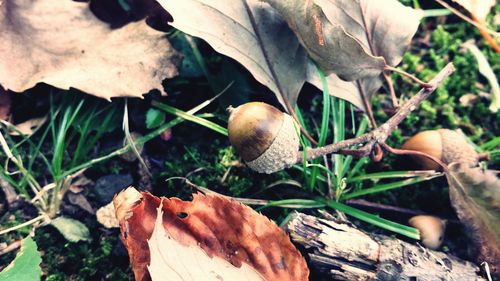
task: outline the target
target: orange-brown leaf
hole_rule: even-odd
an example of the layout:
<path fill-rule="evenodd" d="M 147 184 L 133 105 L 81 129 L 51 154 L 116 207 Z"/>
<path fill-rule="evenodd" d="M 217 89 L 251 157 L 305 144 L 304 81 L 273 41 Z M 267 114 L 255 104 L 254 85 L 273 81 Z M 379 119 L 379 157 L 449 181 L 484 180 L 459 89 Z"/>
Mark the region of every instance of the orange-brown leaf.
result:
<path fill-rule="evenodd" d="M 140 193 L 131 187 L 115 197 L 114 202 L 116 211 L 121 227 L 123 241 L 128 249 L 136 280 L 151 280 L 147 267 L 150 262 L 150 253 L 147 241 L 151 238 L 157 214 L 156 208 L 162 204 L 163 220 L 163 226 L 170 237 L 183 246 L 200 247 L 210 258 L 221 258 L 238 268 L 245 264 L 251 266 L 266 280 L 308 280 L 308 270 L 304 259 L 290 241 L 289 237 L 273 222 L 248 207 L 237 202 L 220 197 L 211 195 L 193 194 L 193 201 L 183 201 L 177 198 L 159 198 L 147 193 Z"/>

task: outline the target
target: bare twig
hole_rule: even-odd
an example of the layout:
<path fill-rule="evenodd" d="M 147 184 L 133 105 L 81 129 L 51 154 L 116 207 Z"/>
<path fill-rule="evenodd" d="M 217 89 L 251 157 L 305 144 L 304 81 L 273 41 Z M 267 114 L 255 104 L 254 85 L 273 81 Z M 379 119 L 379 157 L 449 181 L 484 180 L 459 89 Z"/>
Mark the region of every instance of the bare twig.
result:
<path fill-rule="evenodd" d="M 421 80 L 414 75 L 411 74 L 407 72 L 397 68 L 389 66 L 385 66 L 385 70 L 388 71 L 392 71 L 400 74 L 408 78 L 425 88 L 428 88 L 434 86 L 430 83 L 427 83 Z"/>
<path fill-rule="evenodd" d="M 500 33 L 498 32 L 493 31 L 487 28 L 482 24 L 474 22 L 475 21 L 471 19 L 456 9 L 452 7 L 445 2 L 441 0 L 434 0 L 438 3 L 449 10 L 457 16 L 471 24 L 477 27 L 477 28 L 494 36 L 500 36 Z"/>
<path fill-rule="evenodd" d="M 22 240 L 18 240 L 13 242 L 7 246 L 1 249 L 0 250 L 0 256 L 4 255 L 8 253 L 18 249 L 21 246 Z"/>
<path fill-rule="evenodd" d="M 356 84 L 360 93 L 365 110 L 369 118 L 370 122 L 373 127 L 373 128 L 377 128 L 377 124 L 372 111 L 371 107 L 365 92 L 359 80 L 356 80 Z"/>
<path fill-rule="evenodd" d="M 390 135 L 395 128 L 413 111 L 426 99 L 429 97 L 444 80 L 454 72 L 454 67 L 452 63 L 449 63 L 428 83 L 414 96 L 399 108 L 399 110 L 387 121 L 381 126 L 370 132 L 355 138 L 345 140 L 325 146 L 316 148 L 306 148 L 306 160 L 310 160 L 327 154 L 338 153 L 355 145 L 360 145 L 364 144 L 363 151 L 368 154 L 362 156 L 368 156 L 377 144 L 382 145 Z M 296 163 L 301 163 L 304 159 L 303 153 L 298 153 Z"/>
<path fill-rule="evenodd" d="M 397 99 L 395 91 L 394 86 L 390 77 L 386 72 L 383 72 L 383 76 L 389 90 L 390 95 L 392 103 L 393 108 L 397 108 L 399 106 L 398 99 Z"/>

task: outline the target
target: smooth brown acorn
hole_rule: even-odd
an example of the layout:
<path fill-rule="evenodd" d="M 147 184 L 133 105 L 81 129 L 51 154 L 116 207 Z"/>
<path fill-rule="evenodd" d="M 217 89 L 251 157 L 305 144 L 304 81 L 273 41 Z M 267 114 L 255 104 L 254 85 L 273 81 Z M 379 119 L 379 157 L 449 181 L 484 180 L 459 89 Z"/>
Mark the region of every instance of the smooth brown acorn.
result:
<path fill-rule="evenodd" d="M 230 116 L 228 123 L 228 129 L 229 139 L 232 145 L 248 166 L 255 171 L 262 173 L 272 173 L 291 166 L 296 162 L 299 149 L 299 130 L 295 122 L 291 116 L 283 112 L 272 106 L 262 102 L 250 102 L 235 108 L 229 107 Z"/>
<path fill-rule="evenodd" d="M 430 249 L 438 249 L 441 245 L 444 239 L 445 230 L 446 226 L 446 221 L 440 219 L 440 218 L 428 215 L 420 215 L 412 217 L 409 221 L 409 224 L 413 227 L 419 230 L 420 235 L 422 244 L 426 247 Z"/>
<path fill-rule="evenodd" d="M 408 150 L 418 151 L 432 156 L 440 160 L 445 164 L 449 164 L 454 162 L 467 163 L 474 167 L 479 162 L 479 156 L 472 145 L 471 146 L 462 135 L 452 130 L 446 129 L 439 129 L 420 132 L 406 141 L 402 148 Z M 436 170 L 440 170 L 441 167 L 435 162 L 428 158 L 423 156 L 412 155 L 412 157 L 422 169 Z"/>

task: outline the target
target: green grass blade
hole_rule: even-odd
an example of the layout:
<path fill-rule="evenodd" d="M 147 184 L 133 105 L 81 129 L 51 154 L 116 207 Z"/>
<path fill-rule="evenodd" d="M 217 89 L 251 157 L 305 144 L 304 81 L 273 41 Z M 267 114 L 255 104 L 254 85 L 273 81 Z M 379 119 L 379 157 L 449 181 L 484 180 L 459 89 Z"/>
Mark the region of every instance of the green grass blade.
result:
<path fill-rule="evenodd" d="M 494 149 L 496 147 L 500 146 L 500 136 L 497 136 L 491 140 L 481 145 L 480 144 L 480 148 L 484 151 L 488 151 Z"/>
<path fill-rule="evenodd" d="M 257 211 L 260 210 L 271 207 L 278 207 L 287 208 L 300 209 L 317 208 L 321 208 L 325 207 L 325 203 L 316 201 L 317 200 L 301 199 L 285 199 L 283 200 L 269 201 L 269 203 L 259 208 L 256 208 Z"/>
<path fill-rule="evenodd" d="M 333 200 L 326 200 L 325 202 L 328 207 L 335 209 L 348 215 L 356 218 L 360 220 L 374 225 L 379 227 L 405 236 L 414 239 L 419 240 L 420 236 L 418 230 L 414 228 L 404 225 L 388 220 L 382 218 L 377 216 L 337 202 Z"/>
<path fill-rule="evenodd" d="M 347 183 L 357 182 L 365 180 L 375 180 L 391 178 L 408 178 L 428 176 L 437 176 L 442 174 L 433 170 L 421 170 L 419 171 L 391 171 L 372 173 L 362 175 L 350 178 L 347 181 Z"/>
<path fill-rule="evenodd" d="M 351 199 L 357 197 L 366 195 L 373 194 L 398 188 L 410 185 L 429 180 L 437 176 L 431 176 L 429 177 L 423 177 L 413 178 L 395 182 L 384 184 L 376 185 L 370 188 L 363 189 L 356 191 L 351 192 L 342 196 L 342 199 L 345 200 Z"/>
<path fill-rule="evenodd" d="M 162 103 L 153 100 L 152 105 L 168 113 L 187 120 L 203 126 L 208 128 L 225 136 L 229 136 L 228 135 L 227 129 L 213 122 L 203 118 L 198 117 L 192 114 L 178 109 Z"/>
<path fill-rule="evenodd" d="M 331 98 L 325 76 L 321 69 L 316 65 L 316 67 L 319 76 L 322 82 L 323 98 L 323 102 L 322 119 L 319 138 L 318 141 L 318 146 L 324 146 L 328 135 L 329 124 L 330 120 L 330 104 Z M 309 183 L 310 190 L 313 191 L 316 184 L 316 177 L 318 173 L 318 168 L 315 166 L 313 166 Z M 317 164 L 322 160 L 318 159 L 312 161 L 313 164 Z"/>
<path fill-rule="evenodd" d="M 423 10 L 423 17 L 432 17 L 447 16 L 452 14 L 452 12 L 450 10 L 446 9 L 426 9 L 428 10 Z"/>

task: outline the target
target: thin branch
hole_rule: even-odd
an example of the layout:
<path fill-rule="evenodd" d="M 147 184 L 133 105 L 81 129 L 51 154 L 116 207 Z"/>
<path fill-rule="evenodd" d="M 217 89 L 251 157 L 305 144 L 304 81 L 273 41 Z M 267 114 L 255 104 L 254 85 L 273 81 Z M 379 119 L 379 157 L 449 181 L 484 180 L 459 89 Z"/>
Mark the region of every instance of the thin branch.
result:
<path fill-rule="evenodd" d="M 336 153 L 341 153 L 342 150 L 346 150 L 355 145 L 359 145 L 364 144 L 365 149 L 372 151 L 374 147 L 377 143 L 382 145 L 390 135 L 395 128 L 413 111 L 426 99 L 430 96 L 443 81 L 454 72 L 455 69 L 452 63 L 449 63 L 428 83 L 429 87 L 423 87 L 420 91 L 404 104 L 403 104 L 395 114 L 380 127 L 370 132 L 355 138 L 345 140 L 325 146 L 316 148 L 306 148 L 306 160 L 310 160 L 327 154 Z M 303 161 L 304 154 L 299 152 L 296 163 L 301 163 Z"/>
<path fill-rule="evenodd" d="M 392 80 L 388 74 L 384 72 L 383 71 L 383 76 L 389 90 L 390 95 L 392 103 L 393 108 L 397 108 L 399 106 L 398 99 L 397 99 L 394 87 Z"/>
<path fill-rule="evenodd" d="M 407 72 L 397 68 L 390 66 L 386 65 L 384 68 L 384 70 L 388 71 L 392 71 L 400 74 L 410 79 L 418 84 L 423 87 L 426 88 L 432 87 L 432 84 L 424 82 L 415 76 Z"/>
<path fill-rule="evenodd" d="M 412 216 L 421 215 L 427 214 L 425 212 L 421 211 L 394 206 L 378 203 L 371 202 L 363 199 L 352 199 L 346 201 L 347 205 L 348 205 L 361 209 L 373 209 L 379 211 L 394 212 Z"/>
<path fill-rule="evenodd" d="M 21 247 L 22 241 L 23 240 L 18 240 L 13 242 L 7 246 L 1 249 L 0 250 L 0 256 L 2 256 L 6 254 L 15 250 L 16 250 Z"/>
<path fill-rule="evenodd" d="M 400 155 L 412 155 L 425 157 L 433 161 L 439 165 L 441 168 L 442 166 L 443 171 L 447 171 L 448 170 L 447 165 L 440 160 L 435 157 L 425 153 L 418 151 L 409 150 L 393 148 L 388 145 L 384 143 L 381 143 L 382 147 L 387 151 L 393 154 Z"/>
<path fill-rule="evenodd" d="M 475 26 L 479 29 L 483 29 L 486 32 L 494 36 L 500 36 L 500 33 L 498 32 L 493 31 L 489 29 L 483 25 L 475 22 L 471 19 L 456 9 L 452 7 L 445 2 L 441 0 L 434 0 L 438 3 L 449 10 L 457 16 L 471 24 Z"/>
<path fill-rule="evenodd" d="M 377 124 L 375 119 L 373 113 L 372 109 L 364 91 L 364 90 L 361 85 L 359 80 L 356 80 L 356 84 L 361 95 L 362 101 L 371 124 L 374 127 L 372 128 L 377 128 Z"/>

